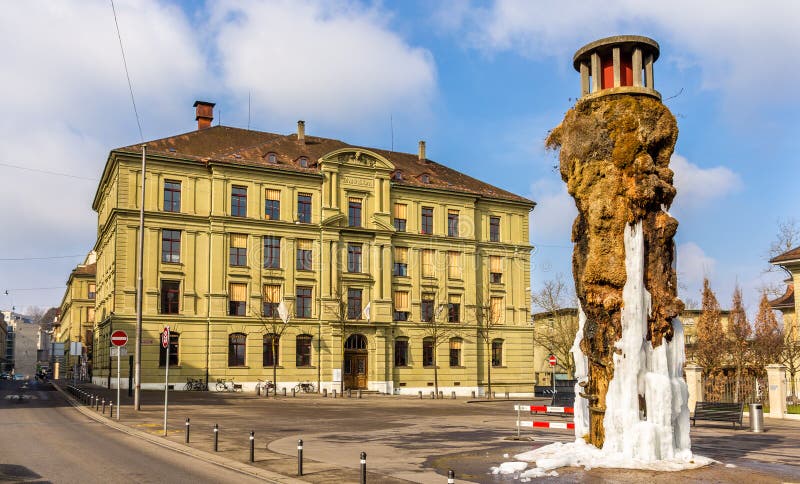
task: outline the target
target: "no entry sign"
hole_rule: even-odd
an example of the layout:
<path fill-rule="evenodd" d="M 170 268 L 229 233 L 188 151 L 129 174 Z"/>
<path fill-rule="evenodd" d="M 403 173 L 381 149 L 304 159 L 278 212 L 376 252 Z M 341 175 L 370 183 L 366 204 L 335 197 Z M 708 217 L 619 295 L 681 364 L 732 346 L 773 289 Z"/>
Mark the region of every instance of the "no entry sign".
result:
<path fill-rule="evenodd" d="M 556 366 L 557 362 L 557 359 L 555 355 L 550 355 L 548 359 L 548 362 L 551 367 L 552 367 Z"/>
<path fill-rule="evenodd" d="M 117 330 L 112 333 L 111 338 L 111 344 L 118 347 L 125 346 L 128 340 L 128 337 L 125 331 Z"/>
<path fill-rule="evenodd" d="M 169 345 L 170 336 L 170 332 L 169 327 L 165 327 L 161 335 L 161 343 L 163 348 L 167 348 Z"/>

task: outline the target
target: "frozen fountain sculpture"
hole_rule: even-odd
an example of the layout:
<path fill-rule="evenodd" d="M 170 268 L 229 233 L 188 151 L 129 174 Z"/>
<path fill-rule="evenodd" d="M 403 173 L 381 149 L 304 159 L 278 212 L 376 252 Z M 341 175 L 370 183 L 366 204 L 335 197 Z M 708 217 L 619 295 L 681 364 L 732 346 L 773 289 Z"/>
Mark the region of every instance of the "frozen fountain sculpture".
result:
<path fill-rule="evenodd" d="M 572 229 L 574 282 L 581 307 L 579 329 L 573 349 L 577 370 L 575 414 L 576 436 L 610 455 L 644 462 L 691 459 L 689 436 L 688 392 L 683 376 L 684 353 L 683 330 L 677 316 L 684 307 L 677 294 L 674 238 L 678 223 L 667 211 L 676 193 L 669 163 L 677 137 L 677 122 L 653 86 L 653 64 L 659 55 L 659 45 L 650 38 L 625 35 L 598 40 L 578 49 L 573 61 L 581 79 L 581 98 L 549 136 L 547 146 L 560 150 L 560 171 L 579 212 Z"/>

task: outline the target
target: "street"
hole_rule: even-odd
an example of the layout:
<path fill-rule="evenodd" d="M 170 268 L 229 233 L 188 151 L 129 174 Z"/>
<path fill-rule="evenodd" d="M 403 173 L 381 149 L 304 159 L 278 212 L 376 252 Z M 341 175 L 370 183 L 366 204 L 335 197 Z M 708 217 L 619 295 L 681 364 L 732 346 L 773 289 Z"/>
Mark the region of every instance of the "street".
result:
<path fill-rule="evenodd" d="M 254 478 L 142 441 L 101 424 L 82 415 L 67 403 L 65 399 L 48 384 L 31 383 L 24 388 L 23 382 L 0 381 L 0 440 L 2 447 L 0 454 L 0 481 L 74 482 L 261 482 Z"/>

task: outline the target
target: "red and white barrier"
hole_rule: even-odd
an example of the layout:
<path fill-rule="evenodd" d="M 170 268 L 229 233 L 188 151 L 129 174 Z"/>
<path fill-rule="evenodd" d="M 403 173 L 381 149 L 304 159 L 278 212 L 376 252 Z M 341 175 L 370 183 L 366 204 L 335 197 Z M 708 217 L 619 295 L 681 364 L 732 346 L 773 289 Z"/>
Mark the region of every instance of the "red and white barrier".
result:
<path fill-rule="evenodd" d="M 538 412 L 561 413 L 574 413 L 574 407 L 552 406 L 535 406 L 519 405 L 515 405 L 515 410 L 520 411 L 528 411 L 532 413 Z"/>
<path fill-rule="evenodd" d="M 557 422 L 535 421 L 519 421 L 519 427 L 540 428 L 565 429 L 574 429 L 574 422 Z"/>

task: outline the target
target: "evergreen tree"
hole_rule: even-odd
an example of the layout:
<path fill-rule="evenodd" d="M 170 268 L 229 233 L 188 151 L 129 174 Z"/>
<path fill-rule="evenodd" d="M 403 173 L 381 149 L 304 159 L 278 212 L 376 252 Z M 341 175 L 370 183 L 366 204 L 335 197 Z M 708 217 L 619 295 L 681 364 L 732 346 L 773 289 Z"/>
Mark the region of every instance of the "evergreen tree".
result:
<path fill-rule="evenodd" d="M 728 343 L 730 359 L 735 368 L 735 384 L 734 401 L 739 402 L 742 395 L 742 378 L 744 373 L 751 358 L 749 339 L 752 332 L 742 301 L 742 295 L 740 287 L 737 285 L 734 291 L 728 327 Z"/>
<path fill-rule="evenodd" d="M 721 390 L 718 386 L 722 381 L 718 378 L 722 370 L 723 360 L 726 355 L 726 344 L 727 340 L 720 321 L 720 308 L 716 297 L 710 286 L 709 280 L 705 277 L 702 292 L 702 309 L 697 323 L 696 334 L 697 338 L 694 355 L 697 364 L 703 367 L 703 374 L 706 390 L 707 400 L 711 401 L 720 395 Z"/>
<path fill-rule="evenodd" d="M 778 325 L 775 315 L 769 303 L 767 293 L 763 292 L 755 322 L 755 335 L 753 343 L 754 351 L 754 360 L 757 365 L 757 369 L 759 373 L 763 374 L 766 365 L 778 363 L 783 349 L 783 336 Z"/>

